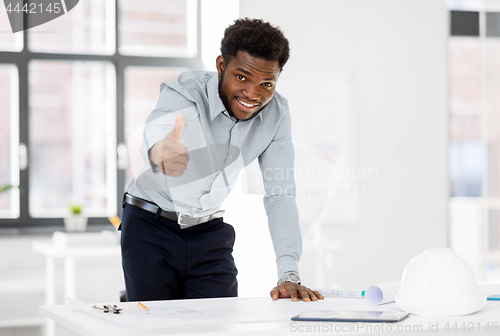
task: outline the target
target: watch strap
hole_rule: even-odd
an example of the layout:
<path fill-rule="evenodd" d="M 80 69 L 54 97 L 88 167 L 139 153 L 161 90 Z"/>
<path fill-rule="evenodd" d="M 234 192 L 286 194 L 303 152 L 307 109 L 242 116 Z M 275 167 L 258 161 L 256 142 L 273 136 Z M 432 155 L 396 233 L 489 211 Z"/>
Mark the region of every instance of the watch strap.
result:
<path fill-rule="evenodd" d="M 281 278 L 278 280 L 277 285 L 279 285 L 284 282 L 291 282 L 296 283 L 300 285 L 301 283 L 300 277 L 294 273 L 285 273 L 285 275 Z"/>

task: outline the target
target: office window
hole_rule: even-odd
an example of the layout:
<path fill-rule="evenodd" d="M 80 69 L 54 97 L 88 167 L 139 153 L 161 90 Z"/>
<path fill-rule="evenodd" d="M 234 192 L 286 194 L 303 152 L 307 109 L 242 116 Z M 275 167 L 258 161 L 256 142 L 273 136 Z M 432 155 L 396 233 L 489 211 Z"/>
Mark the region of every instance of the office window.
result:
<path fill-rule="evenodd" d="M 30 213 L 32 217 L 64 217 L 72 204 L 84 205 L 85 215 L 105 217 L 116 214 L 115 203 L 116 198 L 115 179 L 115 146 L 116 142 L 115 121 L 115 73 L 113 65 L 107 62 L 90 62 L 32 61 L 29 70 L 29 109 L 30 131 L 29 136 L 30 160 Z"/>
<path fill-rule="evenodd" d="M 29 50 L 37 52 L 62 53 L 93 54 L 110 54 L 114 53 L 115 47 L 115 34 L 114 30 L 115 20 L 115 5 L 114 1 L 104 0 L 88 0 L 80 1 L 77 5 L 62 16 L 56 19 L 39 26 L 31 28 L 28 33 L 29 39 Z"/>
<path fill-rule="evenodd" d="M 184 57 L 191 57 L 197 54 L 197 25 L 196 10 L 197 2 L 193 0 L 120 0 L 120 23 L 118 27 L 120 45 L 119 49 L 121 54 L 132 55 L 157 56 Z"/>
<path fill-rule="evenodd" d="M 451 247 L 467 258 L 481 281 L 500 281 L 500 134 L 498 130 L 500 126 L 500 56 L 500 1 L 484 2 L 481 7 L 472 2 L 450 1 L 451 17 L 449 46 L 450 128 L 449 166 L 451 187 L 450 210 L 450 239 Z"/>
<path fill-rule="evenodd" d="M 16 66 L 8 64 L 0 64 L 0 121 L 0 160 L 0 218 L 17 218 L 19 215 L 19 160 L 16 159 L 19 156 L 17 144 L 19 140 L 18 127 L 18 74 Z"/>
<path fill-rule="evenodd" d="M 32 232 L 38 228 L 61 228 L 72 204 L 82 205 L 84 214 L 89 217 L 89 227 L 99 224 L 109 225 L 106 217 L 121 213 L 121 201 L 126 183 L 131 177 L 128 167 L 126 139 L 131 129 L 144 120 L 155 106 L 161 81 L 174 79 L 181 71 L 198 68 L 201 61 L 198 51 L 198 0 L 165 1 L 87 0 L 85 1 L 63 1 L 65 14 L 49 22 L 13 35 L 5 10 L 0 12 L 0 113 L 0 187 L 11 185 L 15 187 L 0 194 L 0 229 L 28 230 Z"/>

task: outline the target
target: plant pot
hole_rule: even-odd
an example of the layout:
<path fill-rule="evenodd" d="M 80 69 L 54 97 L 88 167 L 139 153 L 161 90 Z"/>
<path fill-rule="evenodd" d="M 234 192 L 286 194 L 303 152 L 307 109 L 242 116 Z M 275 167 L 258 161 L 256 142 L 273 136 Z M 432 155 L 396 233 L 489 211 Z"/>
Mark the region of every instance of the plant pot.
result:
<path fill-rule="evenodd" d="M 82 232 L 86 231 L 88 219 L 86 217 L 82 216 L 72 216 L 70 217 L 64 218 L 64 223 L 66 232 Z"/>

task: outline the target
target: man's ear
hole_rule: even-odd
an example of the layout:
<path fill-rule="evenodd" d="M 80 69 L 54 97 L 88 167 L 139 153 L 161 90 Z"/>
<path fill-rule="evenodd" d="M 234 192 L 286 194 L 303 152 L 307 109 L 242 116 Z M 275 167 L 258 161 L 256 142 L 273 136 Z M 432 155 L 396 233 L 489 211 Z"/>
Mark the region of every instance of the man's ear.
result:
<path fill-rule="evenodd" d="M 218 73 L 218 74 L 220 77 L 225 67 L 225 63 L 224 59 L 222 55 L 219 55 L 216 59 L 216 66 Z"/>

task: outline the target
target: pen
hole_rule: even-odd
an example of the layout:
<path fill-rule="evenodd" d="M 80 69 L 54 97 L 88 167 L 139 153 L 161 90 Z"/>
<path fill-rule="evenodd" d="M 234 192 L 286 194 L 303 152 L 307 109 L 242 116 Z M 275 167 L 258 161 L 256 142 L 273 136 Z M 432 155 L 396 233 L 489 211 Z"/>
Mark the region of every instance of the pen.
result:
<path fill-rule="evenodd" d="M 139 302 L 138 303 L 137 302 L 138 306 L 147 311 L 149 311 L 149 310 L 146 306 Z"/>
<path fill-rule="evenodd" d="M 363 299 L 365 295 L 365 291 L 364 291 L 341 290 L 319 289 L 321 290 L 318 290 L 322 295 L 341 298 L 356 298 Z"/>

